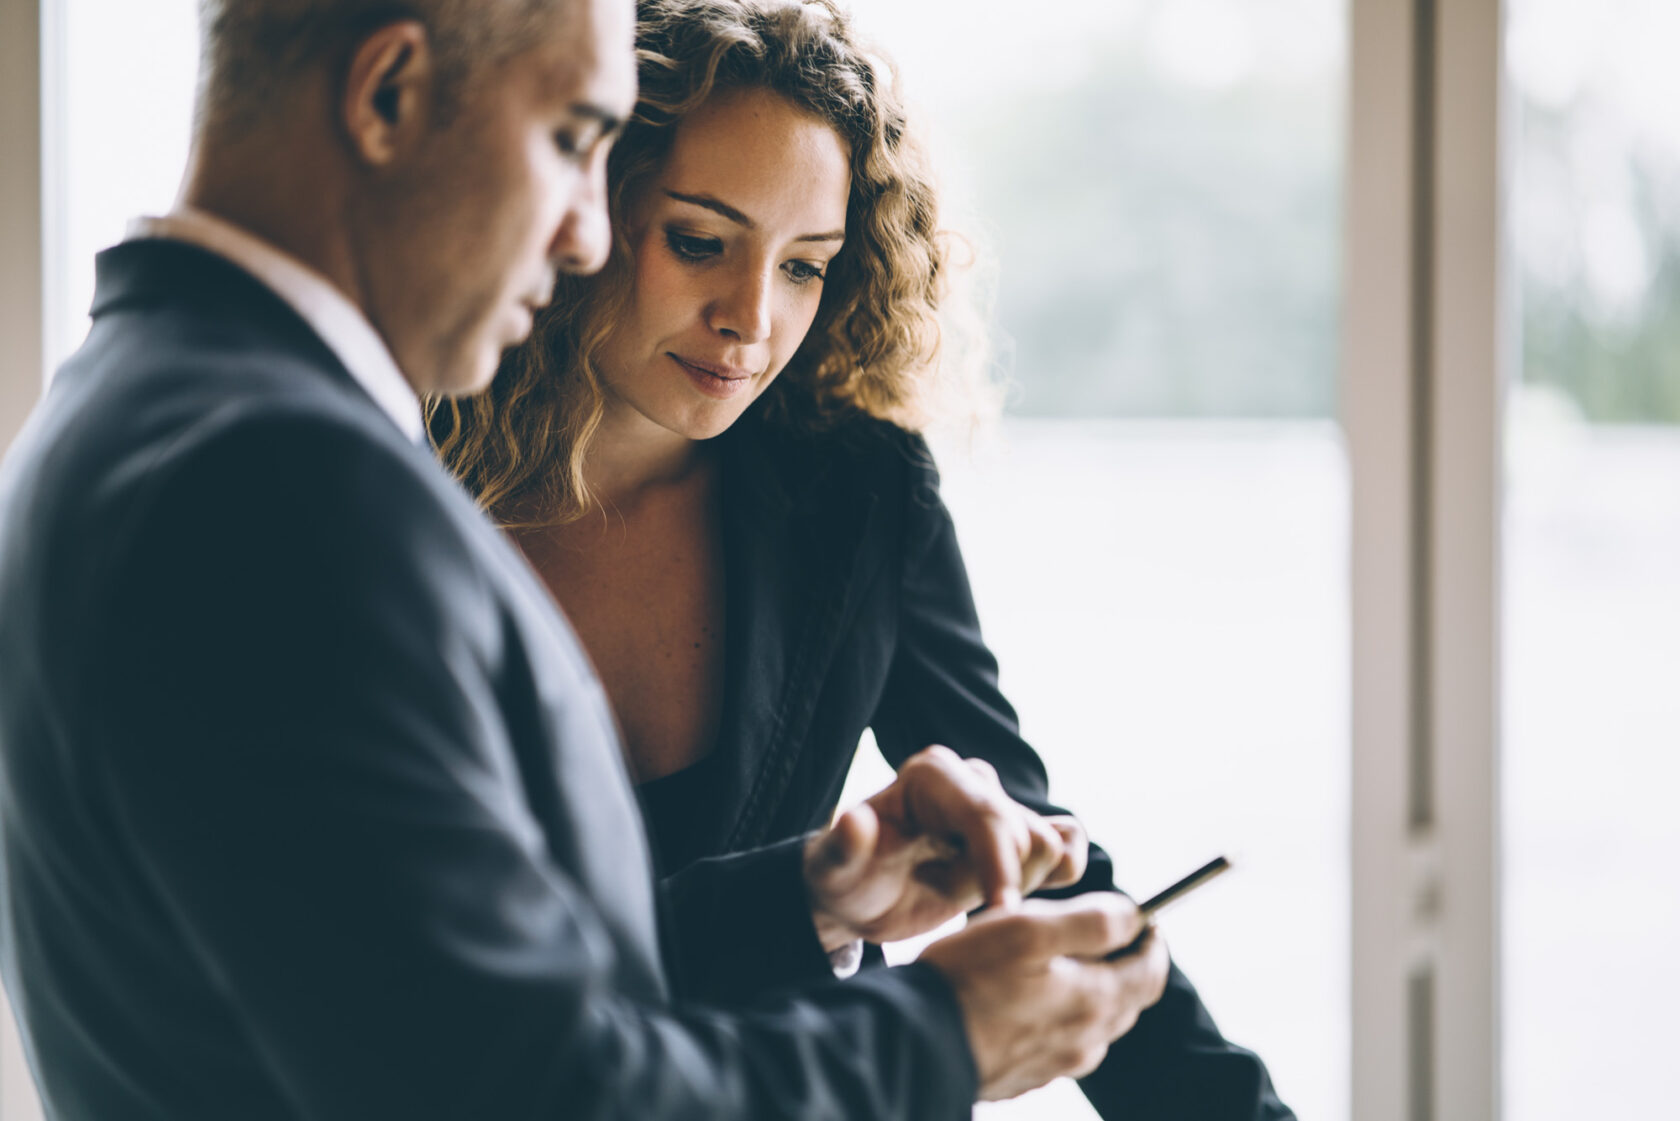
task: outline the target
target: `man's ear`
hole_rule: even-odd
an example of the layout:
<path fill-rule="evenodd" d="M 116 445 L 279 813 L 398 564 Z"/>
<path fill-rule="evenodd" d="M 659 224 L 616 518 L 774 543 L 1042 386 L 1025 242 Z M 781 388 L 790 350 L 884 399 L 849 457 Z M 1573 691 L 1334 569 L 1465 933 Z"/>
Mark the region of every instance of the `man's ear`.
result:
<path fill-rule="evenodd" d="M 363 161 L 371 166 L 388 166 L 428 129 L 435 106 L 435 60 L 424 24 L 410 20 L 386 24 L 362 39 L 351 57 L 341 107 L 342 119 L 352 146 Z"/>

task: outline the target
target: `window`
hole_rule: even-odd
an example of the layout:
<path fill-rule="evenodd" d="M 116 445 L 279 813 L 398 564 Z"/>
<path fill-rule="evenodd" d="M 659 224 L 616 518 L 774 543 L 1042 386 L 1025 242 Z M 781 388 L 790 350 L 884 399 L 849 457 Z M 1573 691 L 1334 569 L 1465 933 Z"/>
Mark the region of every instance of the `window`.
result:
<path fill-rule="evenodd" d="M 1145 895 L 1221 851 L 1234 856 L 1240 870 L 1170 914 L 1163 925 L 1171 947 L 1227 1035 L 1264 1055 L 1286 1100 L 1306 1117 L 1347 1116 L 1347 474 L 1335 413 L 1341 234 L 1344 18 L 1341 0 L 1133 0 L 1064 0 L 1023 18 L 1019 4 L 925 0 L 853 0 L 857 19 L 897 60 L 907 98 L 929 129 L 956 226 L 974 233 L 996 268 L 996 336 L 1012 387 L 1000 431 L 941 451 L 941 469 L 987 635 L 1028 738 L 1045 758 L 1053 791 L 1115 857 L 1121 885 Z M 981 1112 L 995 1121 L 1096 1116 L 1068 1083 Z M 886 778 L 877 761 L 852 787 L 860 795 Z"/>
<path fill-rule="evenodd" d="M 56 126 L 50 136 L 48 183 L 56 185 L 48 200 L 49 275 L 58 274 L 57 290 L 48 292 L 48 346 L 49 370 L 76 348 L 86 331 L 94 284 L 94 257 L 98 250 L 120 241 L 131 218 L 167 211 L 175 196 L 187 158 L 197 57 L 196 3 L 192 0 L 149 0 L 144 5 L 115 0 L 60 0 L 43 6 L 49 21 L 48 38 L 60 43 L 56 113 L 49 109 L 48 120 Z"/>
<path fill-rule="evenodd" d="M 1680 781 L 1680 418 L 1680 134 L 1673 128 L 1680 78 L 1671 56 L 1680 35 L 1680 10 L 1661 0 L 1616 0 L 1590 7 L 1558 0 L 1517 0 L 1511 6 L 1509 62 L 1518 113 L 1512 231 L 1519 271 L 1523 360 L 1507 419 L 1509 445 L 1505 606 L 1506 1085 L 1509 1116 L 1537 1121 L 1586 1116 L 1655 1117 L 1673 1109 L 1664 1070 L 1680 1039 L 1669 1010 L 1680 995 L 1680 898 L 1673 888 L 1680 829 L 1671 805 Z"/>

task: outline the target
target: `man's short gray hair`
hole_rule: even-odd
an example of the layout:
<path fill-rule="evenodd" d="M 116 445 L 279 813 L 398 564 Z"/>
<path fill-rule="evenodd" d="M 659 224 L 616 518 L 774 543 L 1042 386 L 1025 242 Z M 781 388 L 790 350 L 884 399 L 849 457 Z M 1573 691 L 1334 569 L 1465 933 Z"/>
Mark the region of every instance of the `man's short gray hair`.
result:
<path fill-rule="evenodd" d="M 428 30 L 438 70 L 440 114 L 447 121 L 467 81 L 485 69 L 518 53 L 544 21 L 568 9 L 575 0 L 199 0 L 202 53 L 198 113 L 200 127 L 238 127 L 249 123 L 286 95 L 288 85 L 307 70 L 323 64 L 335 69 L 346 66 L 357 43 L 380 27 L 403 20 L 419 20 Z"/>

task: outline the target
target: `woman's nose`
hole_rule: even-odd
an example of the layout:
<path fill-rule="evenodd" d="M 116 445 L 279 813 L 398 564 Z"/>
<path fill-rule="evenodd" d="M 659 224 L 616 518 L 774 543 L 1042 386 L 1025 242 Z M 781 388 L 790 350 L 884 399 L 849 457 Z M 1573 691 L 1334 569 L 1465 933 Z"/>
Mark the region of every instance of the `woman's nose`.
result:
<path fill-rule="evenodd" d="M 767 268 L 753 268 L 740 275 L 725 297 L 717 301 L 712 310 L 712 327 L 720 333 L 729 335 L 743 343 L 758 343 L 768 338 L 771 330 L 771 277 Z"/>

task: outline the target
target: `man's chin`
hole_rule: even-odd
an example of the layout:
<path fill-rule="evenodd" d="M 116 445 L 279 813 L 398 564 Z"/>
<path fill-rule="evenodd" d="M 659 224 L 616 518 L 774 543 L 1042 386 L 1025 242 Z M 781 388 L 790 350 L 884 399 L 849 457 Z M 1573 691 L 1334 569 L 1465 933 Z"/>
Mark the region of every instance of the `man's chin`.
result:
<path fill-rule="evenodd" d="M 474 396 L 487 391 L 493 381 L 499 367 L 497 362 L 493 361 L 482 365 L 473 371 L 473 376 L 460 386 L 452 390 L 449 395 L 455 397 Z"/>
<path fill-rule="evenodd" d="M 494 343 L 488 343 L 477 352 L 463 355 L 445 372 L 436 391 L 437 396 L 456 398 L 476 395 L 488 389 L 498 370 L 503 351 L 499 349 L 493 349 Z"/>

